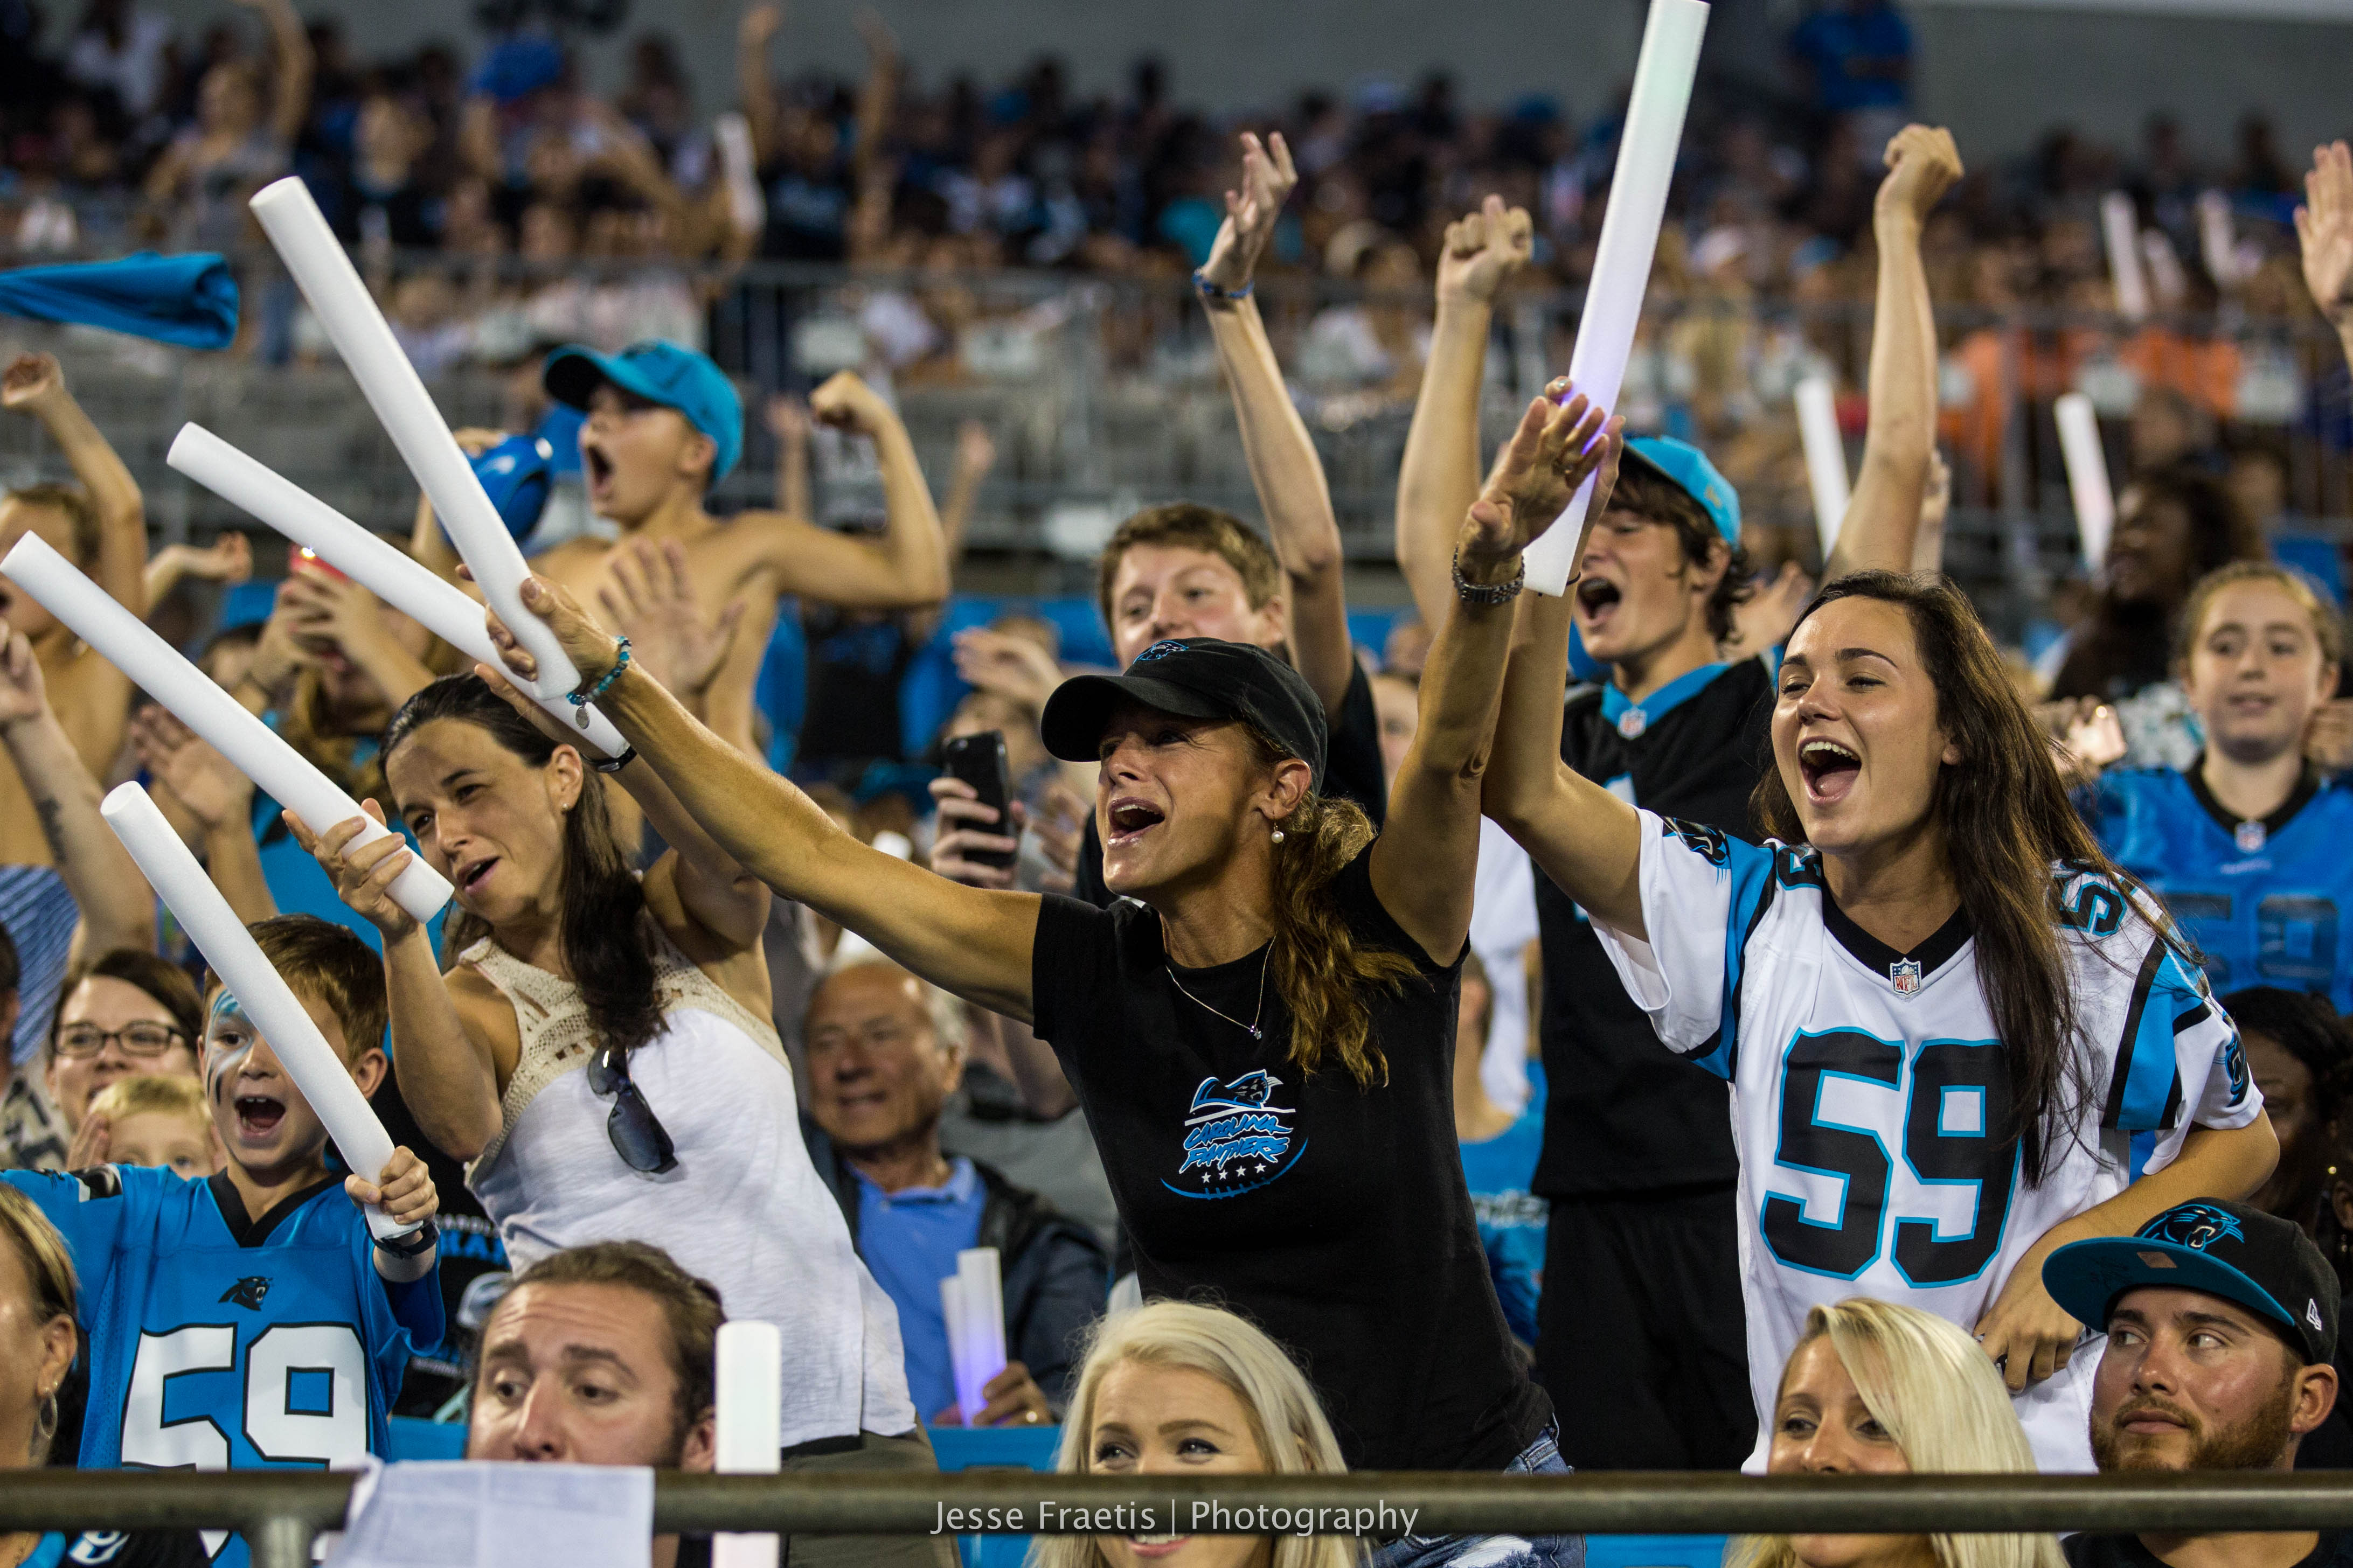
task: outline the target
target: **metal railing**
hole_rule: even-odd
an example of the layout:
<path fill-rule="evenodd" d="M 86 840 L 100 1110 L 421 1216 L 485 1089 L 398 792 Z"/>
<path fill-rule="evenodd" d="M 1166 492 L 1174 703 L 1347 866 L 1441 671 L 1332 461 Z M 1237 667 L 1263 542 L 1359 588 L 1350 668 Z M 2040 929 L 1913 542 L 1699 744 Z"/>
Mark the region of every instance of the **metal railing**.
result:
<path fill-rule="evenodd" d="M 2302 1531 L 2353 1527 L 2353 1471 L 2092 1476 L 1992 1475 L 1750 1477 L 1718 1473 L 1591 1473 L 1564 1477 L 1448 1473 L 1124 1478 L 978 1470 L 960 1473 L 755 1477 L 659 1473 L 651 1521 L 656 1533 L 717 1531 L 849 1534 L 1178 1532 L 1366 1533 L 1341 1521 L 1411 1516 L 1415 1533 L 1648 1534 Z M 257 1568 L 302 1568 L 318 1533 L 341 1527 L 353 1477 L 341 1473 L 22 1470 L 0 1473 L 0 1531 L 96 1529 L 215 1528 L 244 1531 Z"/>

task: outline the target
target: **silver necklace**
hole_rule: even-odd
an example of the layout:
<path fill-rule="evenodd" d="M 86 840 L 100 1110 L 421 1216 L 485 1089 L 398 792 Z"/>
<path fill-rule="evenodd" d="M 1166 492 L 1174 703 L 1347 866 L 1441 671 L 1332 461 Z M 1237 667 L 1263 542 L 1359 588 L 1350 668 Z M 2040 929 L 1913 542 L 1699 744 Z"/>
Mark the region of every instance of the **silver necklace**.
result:
<path fill-rule="evenodd" d="M 1171 983 L 1184 995 L 1197 1005 L 1243 1030 L 1256 1041 L 1263 1041 L 1260 1022 L 1263 1010 L 1264 990 L 1271 949 L 1270 941 L 1261 963 L 1261 974 L 1257 1005 L 1251 1023 L 1245 1024 L 1205 1002 L 1192 993 L 1176 978 L 1173 963 L 1166 964 Z"/>

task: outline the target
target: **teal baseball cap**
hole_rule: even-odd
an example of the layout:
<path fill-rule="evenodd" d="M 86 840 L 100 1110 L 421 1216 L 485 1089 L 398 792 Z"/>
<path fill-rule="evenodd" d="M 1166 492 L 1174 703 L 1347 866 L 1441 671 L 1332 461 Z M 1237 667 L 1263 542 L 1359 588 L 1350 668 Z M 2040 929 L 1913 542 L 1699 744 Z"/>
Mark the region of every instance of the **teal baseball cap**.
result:
<path fill-rule="evenodd" d="M 607 382 L 626 392 L 676 410 L 717 446 L 710 479 L 714 484 L 731 470 L 740 457 L 743 439 L 743 405 L 727 375 L 705 354 L 662 340 L 644 340 L 609 356 L 578 344 L 562 346 L 547 357 L 542 381 L 549 395 L 570 407 L 586 409 L 597 385 Z"/>
<path fill-rule="evenodd" d="M 1742 519 L 1736 491 L 1696 446 L 1670 437 L 1640 437 L 1627 439 L 1624 458 L 1646 467 L 1689 494 L 1705 511 L 1727 544 L 1738 544 Z"/>

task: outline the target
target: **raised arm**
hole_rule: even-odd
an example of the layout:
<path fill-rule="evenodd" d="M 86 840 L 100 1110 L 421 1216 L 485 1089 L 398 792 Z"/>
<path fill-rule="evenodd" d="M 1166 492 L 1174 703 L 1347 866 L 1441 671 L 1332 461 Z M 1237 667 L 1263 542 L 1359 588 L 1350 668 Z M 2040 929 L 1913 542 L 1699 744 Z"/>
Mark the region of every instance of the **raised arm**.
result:
<path fill-rule="evenodd" d="M 879 11 L 870 6 L 860 9 L 854 23 L 867 51 L 870 64 L 856 104 L 856 133 L 852 154 L 853 174 L 861 184 L 868 170 L 873 166 L 891 133 L 902 65 L 897 40 Z"/>
<path fill-rule="evenodd" d="M 1505 279 L 1529 258 L 1533 222 L 1525 209 L 1506 209 L 1500 196 L 1489 195 L 1480 210 L 1450 226 L 1440 257 L 1432 342 L 1411 421 L 1398 481 L 1395 553 L 1423 623 L 1435 632 L 1442 627 L 1455 603 L 1451 561 L 1461 519 L 1480 490 L 1480 397 L 1495 297 Z"/>
<path fill-rule="evenodd" d="M 2353 151 L 2344 140 L 2315 149 L 2314 167 L 2306 177 L 2307 202 L 2295 212 L 2304 275 L 2316 304 L 2337 333 L 2348 363 L 2353 363 Z"/>
<path fill-rule="evenodd" d="M 1604 415 L 1558 380 L 1529 405 L 1485 489 L 1464 515 L 1450 570 L 1459 602 L 1436 634 L 1421 679 L 1419 727 L 1393 783 L 1387 823 L 1372 854 L 1371 875 L 1384 907 L 1438 963 L 1452 963 L 1470 928 L 1483 774 L 1489 767 L 1496 720 L 1499 681 L 1510 651 L 1514 624 L 1513 594 L 1525 575 L 1521 552 L 1556 521 L 1578 486 L 1608 461 L 1613 467 L 1622 437 L 1614 424 L 1604 437 Z"/>
<path fill-rule="evenodd" d="M 785 18 L 785 7 L 775 0 L 764 0 L 746 10 L 739 25 L 737 60 L 739 95 L 752 139 L 755 161 L 765 166 L 777 149 L 777 103 L 769 73 L 768 48 Z"/>
<path fill-rule="evenodd" d="M 249 924 L 280 913 L 259 858 L 252 821 L 253 784 L 214 748 L 159 705 L 148 705 L 133 717 L 131 736 L 136 756 L 150 774 L 154 792 L 168 818 L 178 815 L 195 824 L 198 847 L 209 876 L 240 921 Z"/>
<path fill-rule="evenodd" d="M 73 942 L 75 954 L 104 952 L 117 947 L 152 948 L 154 942 L 153 898 L 135 863 L 99 814 L 101 792 L 48 705 L 41 669 L 26 637 L 0 620 L 0 740 L 20 775 L 57 869 L 81 913 Z"/>
<path fill-rule="evenodd" d="M 1244 133 L 1242 188 L 1224 195 L 1227 212 L 1200 274 L 1202 298 L 1222 372 L 1233 399 L 1244 453 L 1274 550 L 1288 580 L 1293 661 L 1330 712 L 1338 710 L 1354 674 L 1353 649 L 1346 623 L 1342 543 L 1324 469 L 1307 429 L 1289 395 L 1255 300 L 1246 295 L 1256 264 L 1271 238 L 1284 201 L 1298 180 L 1290 153 L 1279 132 L 1262 145 L 1255 134 Z"/>
<path fill-rule="evenodd" d="M 1031 1017 L 1031 952 L 1039 905 L 1036 895 L 965 888 L 862 844 L 840 829 L 797 787 L 747 758 L 692 718 L 663 687 L 632 666 L 599 699 L 597 704 L 716 843 L 771 889 L 858 932 L 902 966 L 972 1002 L 1026 1022 Z M 601 680 L 617 662 L 617 643 L 556 586 L 535 575 L 523 584 L 524 604 L 549 622 L 586 683 Z M 493 616 L 491 632 L 513 672 L 528 679 L 536 667 Z"/>
<path fill-rule="evenodd" d="M 261 15 L 269 28 L 275 51 L 275 76 L 270 109 L 271 128 L 277 141 L 290 148 L 308 114 L 315 67 L 314 56 L 303 23 L 290 0 L 237 0 Z"/>
<path fill-rule="evenodd" d="M 1572 599 L 1524 593 L 1503 688 L 1493 752 L 1484 780 L 1482 808 L 1530 853 L 1537 867 L 1595 918 L 1639 940 L 1647 937 L 1639 891 L 1640 821 L 1632 805 L 1569 768 L 1561 757 L 1561 732 L 1573 605 Z M 1599 483 L 1586 524 L 1588 534 L 1609 497 Z"/>
<path fill-rule="evenodd" d="M 249 542 L 243 532 L 224 531 L 208 547 L 182 543 L 164 546 L 147 562 L 142 575 L 142 599 L 150 614 L 184 580 L 192 579 L 226 584 L 240 584 L 251 576 L 252 557 Z"/>
<path fill-rule="evenodd" d="M 768 428 L 778 445 L 775 500 L 776 510 L 786 516 L 806 520 L 814 519 L 808 441 L 810 428 L 807 406 L 798 398 L 784 395 L 771 395 L 764 408 Z"/>
<path fill-rule="evenodd" d="M 1921 252 L 1921 236 L 1928 214 L 1964 171 L 1949 132 L 1915 124 L 1903 129 L 1890 142 L 1883 157 L 1889 171 L 1876 196 L 1873 221 L 1879 256 L 1869 387 L 1869 426 L 1860 475 L 1825 573 L 1830 579 L 1856 570 L 1909 571 L 1936 435 L 1938 361 L 1933 312 Z"/>
<path fill-rule="evenodd" d="M 35 417 L 57 444 L 90 499 L 100 527 L 99 550 L 90 574 L 111 595 L 135 614 L 145 613 L 143 584 L 147 548 L 142 492 L 127 467 L 71 395 L 58 360 L 46 353 L 19 354 L 0 378 L 0 407 Z"/>
<path fill-rule="evenodd" d="M 826 381 L 810 397 L 811 413 L 821 421 L 874 440 L 883 481 L 886 525 L 880 540 L 855 538 L 815 526 L 801 519 L 769 514 L 764 521 L 772 531 L 768 552 L 782 593 L 798 593 L 850 607 L 902 609 L 927 608 L 944 600 L 949 591 L 948 558 L 942 526 L 907 430 L 894 410 L 858 376 L 845 370 Z"/>

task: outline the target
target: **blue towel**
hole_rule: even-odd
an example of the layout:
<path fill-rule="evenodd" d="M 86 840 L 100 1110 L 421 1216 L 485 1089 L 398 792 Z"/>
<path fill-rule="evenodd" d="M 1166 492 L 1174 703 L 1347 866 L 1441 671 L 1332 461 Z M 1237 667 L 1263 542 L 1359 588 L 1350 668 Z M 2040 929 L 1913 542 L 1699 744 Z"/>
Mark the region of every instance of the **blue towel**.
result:
<path fill-rule="evenodd" d="M 238 289 L 222 257 L 203 253 L 167 257 L 143 251 L 114 261 L 32 267 L 0 272 L 0 312 L 48 321 L 87 324 L 191 348 L 225 350 L 236 338 L 238 317 Z"/>

